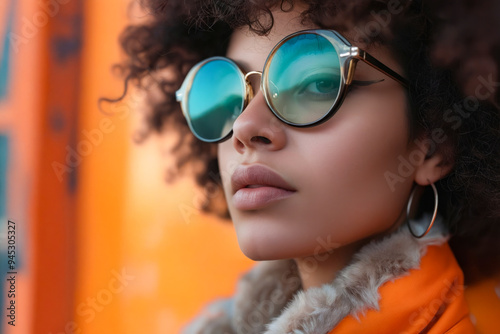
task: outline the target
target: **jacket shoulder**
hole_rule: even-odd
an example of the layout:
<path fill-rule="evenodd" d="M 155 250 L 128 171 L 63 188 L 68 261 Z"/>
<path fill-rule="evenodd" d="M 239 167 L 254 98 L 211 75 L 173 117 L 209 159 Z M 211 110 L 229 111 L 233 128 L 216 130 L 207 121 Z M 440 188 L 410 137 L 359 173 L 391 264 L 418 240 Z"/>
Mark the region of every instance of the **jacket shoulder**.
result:
<path fill-rule="evenodd" d="M 379 333 L 426 333 L 430 334 L 455 333 L 465 334 L 476 333 L 469 315 L 469 310 L 464 295 L 463 274 L 448 244 L 439 245 L 432 245 L 428 247 L 426 253 L 422 258 L 419 268 L 410 270 L 408 275 L 386 283 L 379 288 L 380 299 L 379 310 L 369 310 L 357 318 L 349 315 L 328 334 L 357 333 L 365 333 L 376 328 Z"/>

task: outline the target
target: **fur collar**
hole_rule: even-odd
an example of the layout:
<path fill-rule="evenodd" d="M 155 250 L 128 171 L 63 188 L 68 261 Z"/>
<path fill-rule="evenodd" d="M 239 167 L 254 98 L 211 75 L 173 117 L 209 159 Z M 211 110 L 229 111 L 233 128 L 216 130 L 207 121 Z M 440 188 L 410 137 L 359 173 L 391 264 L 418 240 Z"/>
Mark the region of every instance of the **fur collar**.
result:
<path fill-rule="evenodd" d="M 448 238 L 446 229 L 441 220 L 437 220 L 432 229 L 423 239 L 415 239 L 405 225 L 392 234 L 380 240 L 370 242 L 356 253 L 348 266 L 341 270 L 333 281 L 320 287 L 311 288 L 306 291 L 302 290 L 297 269 L 294 260 L 283 260 L 259 262 L 239 280 L 235 295 L 230 299 L 218 300 L 207 307 L 182 333 L 187 334 L 281 334 L 285 333 L 302 334 L 328 333 L 343 319 L 349 315 L 358 316 L 368 309 L 378 309 L 379 294 L 378 289 L 383 284 L 408 274 L 410 270 L 418 268 L 422 257 L 429 245 L 438 245 L 446 242 Z M 422 219 L 424 225 L 430 218 L 425 216 Z"/>

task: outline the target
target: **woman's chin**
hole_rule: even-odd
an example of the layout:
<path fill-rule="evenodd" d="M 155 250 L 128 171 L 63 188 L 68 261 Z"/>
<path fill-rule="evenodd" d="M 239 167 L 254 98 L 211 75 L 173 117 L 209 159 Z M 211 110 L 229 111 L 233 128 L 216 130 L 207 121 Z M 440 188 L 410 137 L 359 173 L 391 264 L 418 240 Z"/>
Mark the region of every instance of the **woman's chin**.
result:
<path fill-rule="evenodd" d="M 250 259 L 256 261 L 263 261 L 276 260 L 290 258 L 290 254 L 287 254 L 286 247 L 282 247 L 285 245 L 280 245 L 280 243 L 261 236 L 253 236 L 245 235 L 244 237 L 238 236 L 238 240 L 239 246 L 244 255 Z"/>
<path fill-rule="evenodd" d="M 255 243 L 251 241 L 247 242 L 240 242 L 239 240 L 239 245 L 241 250 L 245 256 L 254 261 L 265 261 L 274 260 L 278 259 L 276 254 L 265 247 L 260 246 Z"/>
<path fill-rule="evenodd" d="M 264 261 L 288 259 L 305 256 L 314 251 L 309 248 L 307 243 L 290 236 L 284 236 L 283 233 L 269 233 L 269 231 L 262 231 L 251 229 L 253 230 L 245 230 L 245 233 L 237 233 L 239 246 L 244 255 L 250 259 L 256 261 Z M 244 232 L 240 230 L 239 232 Z"/>

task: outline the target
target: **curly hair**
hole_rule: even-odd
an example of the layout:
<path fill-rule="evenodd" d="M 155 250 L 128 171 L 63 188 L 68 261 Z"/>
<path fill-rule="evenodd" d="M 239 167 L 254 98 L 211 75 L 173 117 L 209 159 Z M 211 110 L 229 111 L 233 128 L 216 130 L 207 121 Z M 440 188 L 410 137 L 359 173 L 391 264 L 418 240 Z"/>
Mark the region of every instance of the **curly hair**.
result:
<path fill-rule="evenodd" d="M 400 63 L 409 82 L 408 88 L 410 135 L 411 139 L 438 129 L 444 133 L 446 141 L 436 146 L 454 166 L 452 172 L 437 184 L 445 204 L 441 210 L 453 234 L 450 244 L 466 275 L 467 282 L 492 273 L 500 266 L 500 137 L 500 90 L 498 81 L 500 60 L 500 21 L 497 16 L 500 11 L 500 0 L 344 0 L 328 1 L 310 0 L 300 2 L 307 7 L 302 13 L 302 20 L 322 28 L 354 32 L 354 41 L 367 45 L 378 44 L 387 46 Z M 292 10 L 294 5 L 294 0 L 143 0 L 141 4 L 150 14 L 147 23 L 128 26 L 121 35 L 121 45 L 128 58 L 121 65 L 126 82 L 125 91 L 129 80 L 141 88 L 155 73 L 169 73 L 158 81 L 162 98 L 150 101 L 150 111 L 147 115 L 148 133 L 162 132 L 172 124 L 180 134 L 179 140 L 173 151 L 176 158 L 177 173 L 193 163 L 200 167 L 195 174 L 197 184 L 203 188 L 220 183 L 215 145 L 196 140 L 189 130 L 175 98 L 175 93 L 190 68 L 199 61 L 212 56 L 225 55 L 232 32 L 237 28 L 245 26 L 258 35 L 267 35 L 272 28 L 274 21 L 271 9 Z M 206 211 L 229 219 L 227 207 L 218 210 L 214 198 L 208 197 L 202 208 Z"/>

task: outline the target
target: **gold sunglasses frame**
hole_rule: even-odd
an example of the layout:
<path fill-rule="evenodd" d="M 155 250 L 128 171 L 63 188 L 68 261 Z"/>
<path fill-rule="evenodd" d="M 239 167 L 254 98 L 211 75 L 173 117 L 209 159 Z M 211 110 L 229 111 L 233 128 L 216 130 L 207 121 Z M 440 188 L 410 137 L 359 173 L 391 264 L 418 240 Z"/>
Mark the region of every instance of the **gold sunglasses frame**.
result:
<path fill-rule="evenodd" d="M 293 33 L 287 36 L 274 46 L 267 58 L 262 72 L 258 71 L 252 71 L 245 73 L 239 65 L 229 58 L 219 56 L 211 57 L 200 62 L 193 67 L 189 72 L 180 88 L 176 93 L 176 100 L 181 103 L 181 108 L 184 116 L 193 134 L 199 139 L 206 142 L 217 143 L 222 142 L 231 137 L 233 130 L 231 129 L 228 134 L 218 139 L 208 140 L 199 136 L 193 128 L 188 112 L 188 98 L 195 76 L 202 66 L 209 62 L 217 60 L 223 60 L 233 65 L 239 72 L 242 84 L 245 88 L 245 94 L 241 112 L 243 112 L 253 97 L 253 90 L 249 80 L 250 75 L 261 75 L 260 86 L 267 104 L 274 115 L 284 123 L 296 127 L 309 127 L 318 125 L 325 122 L 333 116 L 340 107 L 347 94 L 349 85 L 352 83 L 356 67 L 358 61 L 362 61 L 382 73 L 399 83 L 407 89 L 408 83 L 406 79 L 365 51 L 353 45 L 335 30 L 315 29 L 311 30 L 304 30 Z M 333 46 L 338 54 L 341 74 L 341 80 L 339 92 L 337 97 L 329 111 L 325 113 L 323 117 L 315 121 L 304 124 L 291 122 L 282 117 L 274 108 L 270 102 L 271 98 L 268 85 L 269 84 L 268 75 L 270 65 L 274 55 L 281 46 L 289 40 L 295 37 L 304 34 L 313 34 L 318 35 L 328 40 Z"/>

